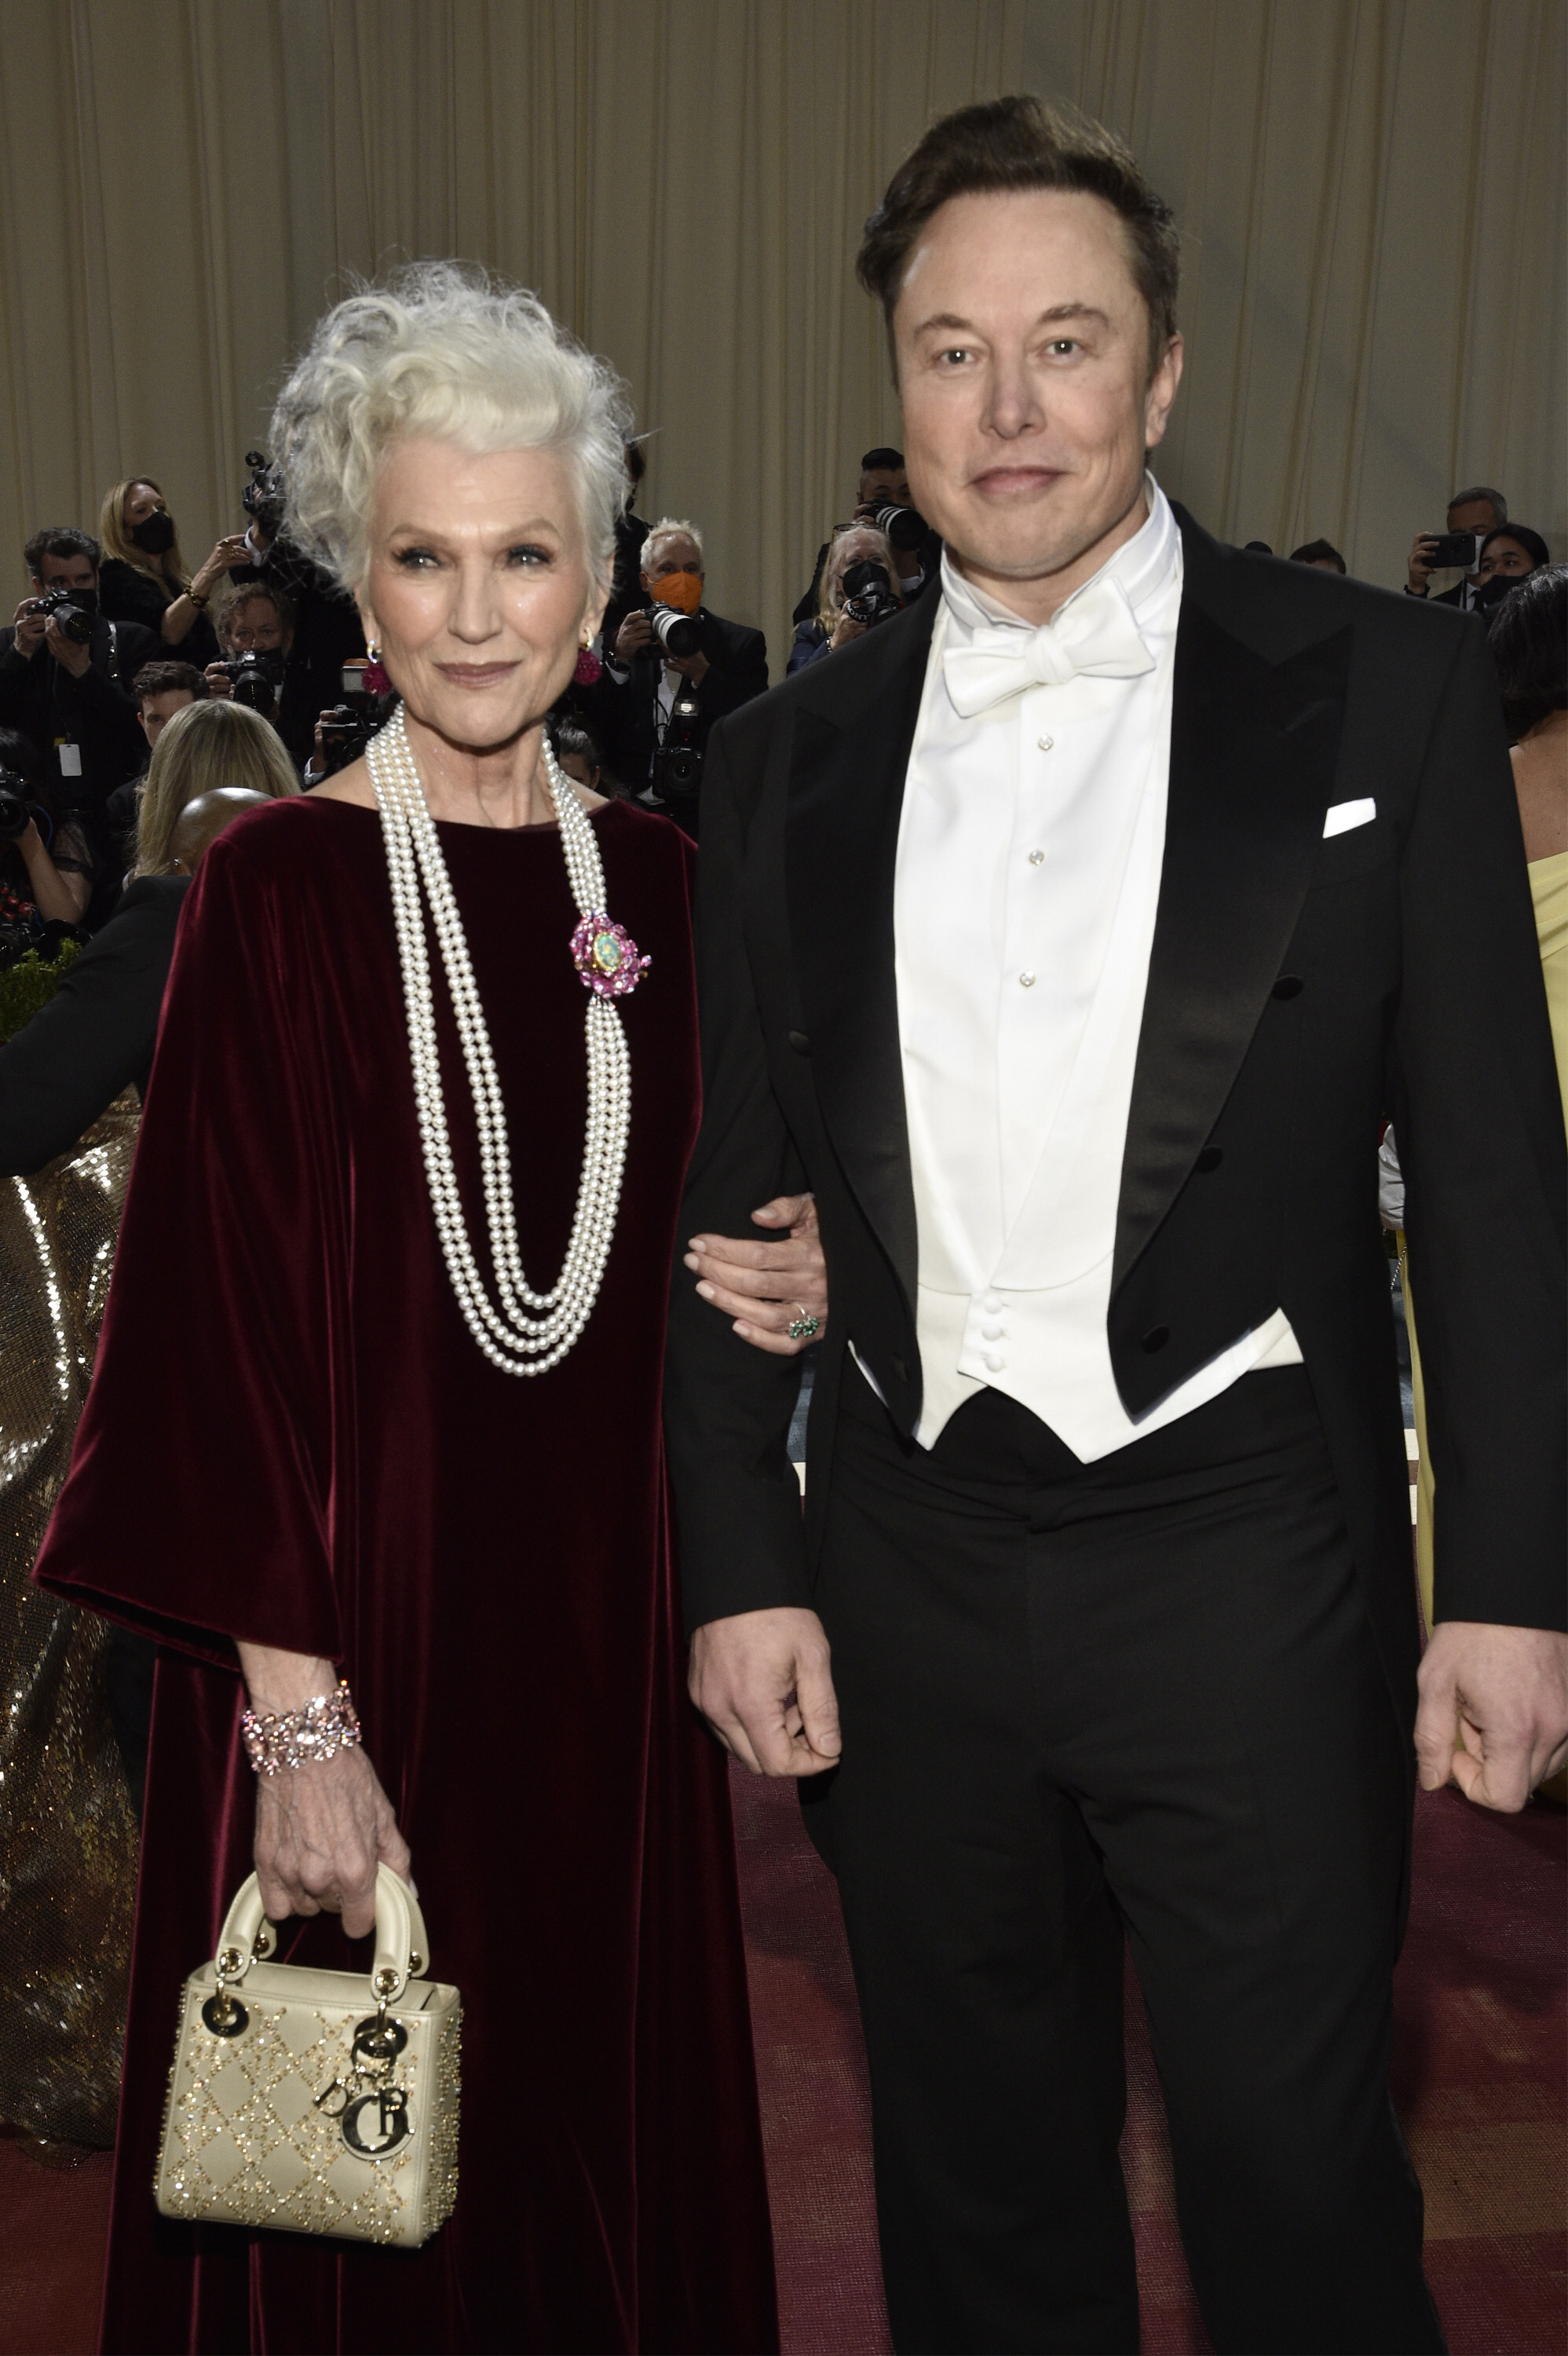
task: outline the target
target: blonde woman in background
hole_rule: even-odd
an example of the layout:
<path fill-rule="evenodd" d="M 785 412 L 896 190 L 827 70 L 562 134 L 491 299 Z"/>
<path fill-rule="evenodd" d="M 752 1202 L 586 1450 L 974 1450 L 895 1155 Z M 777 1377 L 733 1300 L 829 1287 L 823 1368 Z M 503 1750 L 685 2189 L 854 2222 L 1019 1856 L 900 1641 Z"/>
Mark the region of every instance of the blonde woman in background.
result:
<path fill-rule="evenodd" d="M 816 616 L 797 626 L 785 673 L 790 676 L 864 634 L 868 625 L 845 613 L 844 574 L 851 565 L 869 561 L 885 568 L 891 593 L 903 602 L 895 555 L 885 533 L 869 524 L 851 523 L 836 533 L 823 568 Z"/>
<path fill-rule="evenodd" d="M 253 562 L 242 534 L 221 537 L 193 577 L 187 572 L 178 544 L 177 530 L 160 486 L 149 477 L 136 477 L 114 485 L 103 498 L 99 529 L 104 552 L 100 575 L 101 611 L 107 620 L 139 623 L 159 635 L 165 646 L 202 667 L 218 659 L 217 640 L 205 609 L 215 588 L 229 570 Z"/>
<path fill-rule="evenodd" d="M 252 710 L 231 701 L 215 700 L 192 703 L 176 713 L 160 732 L 139 798 L 135 858 L 132 872 L 135 878 L 180 873 L 172 841 L 178 818 L 188 805 L 207 794 L 225 788 L 254 791 L 273 799 L 300 793 L 300 780 L 276 732 Z"/>

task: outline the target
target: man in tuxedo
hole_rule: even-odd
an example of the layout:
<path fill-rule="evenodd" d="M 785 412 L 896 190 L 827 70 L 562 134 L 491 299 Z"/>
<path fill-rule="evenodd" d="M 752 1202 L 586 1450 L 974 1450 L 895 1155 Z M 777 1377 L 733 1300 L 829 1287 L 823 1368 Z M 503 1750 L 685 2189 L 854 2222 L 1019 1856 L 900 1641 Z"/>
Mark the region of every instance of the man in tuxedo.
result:
<path fill-rule="evenodd" d="M 1436 545 L 1436 535 L 1418 533 L 1408 558 L 1406 594 L 1425 598 L 1430 595 L 1434 603 L 1453 605 L 1467 612 L 1475 608 L 1479 580 L 1478 571 L 1470 571 L 1446 591 L 1431 593 L 1432 553 Z M 1485 535 L 1508 522 L 1507 502 L 1501 493 L 1488 487 L 1474 487 L 1456 494 L 1446 509 L 1445 533 L 1465 532 Z"/>
<path fill-rule="evenodd" d="M 1568 1640 L 1562 1633 L 1564 1140 L 1505 738 L 1480 622 L 1214 542 L 1146 474 L 1181 372 L 1173 218 L 1111 134 L 1019 97 L 965 110 L 930 130 L 869 222 L 859 274 L 886 307 L 913 495 L 945 542 L 941 590 L 714 733 L 698 892 L 706 1108 L 682 1224 L 703 1297 L 677 1271 L 666 1406 L 698 1706 L 753 1771 L 799 1777 L 814 1837 L 838 1875 L 870 2061 L 883 2270 L 900 2351 L 1133 2351 L 1139 2341 L 1133 2246 L 1120 2166 L 1123 1941 L 1131 1941 L 1163 2080 L 1184 2244 L 1218 2351 L 1430 2351 L 1444 2345 L 1421 2269 L 1422 2201 L 1387 2096 L 1392 1976 L 1404 1912 L 1413 1776 L 1515 1810 L 1568 1747 Z M 833 1304 L 811 1408 L 805 1520 L 786 1451 L 791 1369 L 738 1341 L 747 1287 L 706 1277 L 710 1239 L 771 1194 L 814 1191 Z M 1399 1395 L 1375 1190 L 1379 1119 L 1398 1119 L 1439 1497 L 1437 1627 L 1420 1668 Z"/>
<path fill-rule="evenodd" d="M 703 761 L 713 723 L 769 687 L 765 643 L 762 631 L 711 614 L 702 604 L 705 577 L 700 532 L 688 521 L 666 519 L 648 529 L 639 577 L 646 603 L 624 617 L 610 648 L 593 715 L 603 725 L 610 767 L 635 797 L 673 817 L 694 839 L 699 831 Z M 677 611 L 696 622 L 701 637 L 695 652 L 667 653 L 655 629 L 654 608 Z"/>

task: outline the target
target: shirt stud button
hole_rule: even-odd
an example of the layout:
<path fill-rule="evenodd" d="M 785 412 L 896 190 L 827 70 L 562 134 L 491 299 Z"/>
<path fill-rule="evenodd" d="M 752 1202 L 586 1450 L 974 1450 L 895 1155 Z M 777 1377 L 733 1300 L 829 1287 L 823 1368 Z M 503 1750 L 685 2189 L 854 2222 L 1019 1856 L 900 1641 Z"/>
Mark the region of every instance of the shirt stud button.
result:
<path fill-rule="evenodd" d="M 1051 734 L 1047 734 L 1040 736 L 1038 740 L 1039 748 L 1047 752 L 1053 749 L 1054 740 Z"/>
<path fill-rule="evenodd" d="M 1043 849 L 1034 849 L 1029 854 L 1029 863 L 1034 867 L 1038 867 L 1044 863 L 1045 854 Z"/>
<path fill-rule="evenodd" d="M 982 1337 L 988 1341 L 995 1341 L 1003 1338 L 1004 1329 L 999 1323 L 987 1323 L 982 1328 Z"/>
<path fill-rule="evenodd" d="M 1020 986 L 1027 989 L 1034 986 L 1037 978 L 1034 971 L 1027 969 L 1019 972 L 1019 979 Z"/>
<path fill-rule="evenodd" d="M 984 1357 L 983 1362 L 987 1370 L 993 1373 L 1002 1370 L 1005 1365 L 1005 1360 L 1001 1355 L 995 1353 L 987 1353 Z"/>
<path fill-rule="evenodd" d="M 983 1298 L 982 1308 L 989 1314 L 997 1314 L 1001 1312 L 1003 1304 L 1000 1299 L 993 1293 Z"/>

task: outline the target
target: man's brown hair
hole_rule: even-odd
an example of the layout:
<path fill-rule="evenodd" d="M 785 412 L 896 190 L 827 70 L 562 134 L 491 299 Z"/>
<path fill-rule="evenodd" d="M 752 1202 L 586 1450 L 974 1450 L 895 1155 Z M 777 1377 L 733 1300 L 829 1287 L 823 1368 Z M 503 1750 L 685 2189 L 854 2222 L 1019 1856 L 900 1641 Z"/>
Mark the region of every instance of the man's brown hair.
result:
<path fill-rule="evenodd" d="M 1176 330 L 1175 307 L 1179 274 L 1179 238 L 1172 209 L 1148 184 L 1127 147 L 1114 133 L 1067 107 L 1042 102 L 1033 94 L 1016 94 L 959 109 L 934 123 L 892 177 L 882 200 L 867 221 L 856 268 L 861 284 L 881 302 L 892 348 L 892 316 L 912 250 L 923 226 L 946 201 L 966 194 L 1054 189 L 1092 193 L 1110 205 L 1124 223 L 1129 264 L 1148 312 L 1151 377 Z"/>

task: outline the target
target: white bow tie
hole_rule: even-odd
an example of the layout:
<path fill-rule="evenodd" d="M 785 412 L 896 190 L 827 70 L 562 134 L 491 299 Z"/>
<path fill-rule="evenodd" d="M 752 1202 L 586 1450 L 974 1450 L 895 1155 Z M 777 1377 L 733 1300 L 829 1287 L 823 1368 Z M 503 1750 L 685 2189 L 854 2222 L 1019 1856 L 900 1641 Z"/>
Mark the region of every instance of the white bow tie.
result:
<path fill-rule="evenodd" d="M 948 644 L 943 657 L 944 680 L 955 709 L 966 719 L 996 703 L 1040 685 L 1063 685 L 1080 673 L 1104 677 L 1136 677 L 1155 669 L 1155 660 L 1141 637 L 1125 590 L 1113 576 L 1093 584 L 1065 607 L 1056 619 L 1028 633 L 994 625 L 973 629 L 965 644 Z"/>

